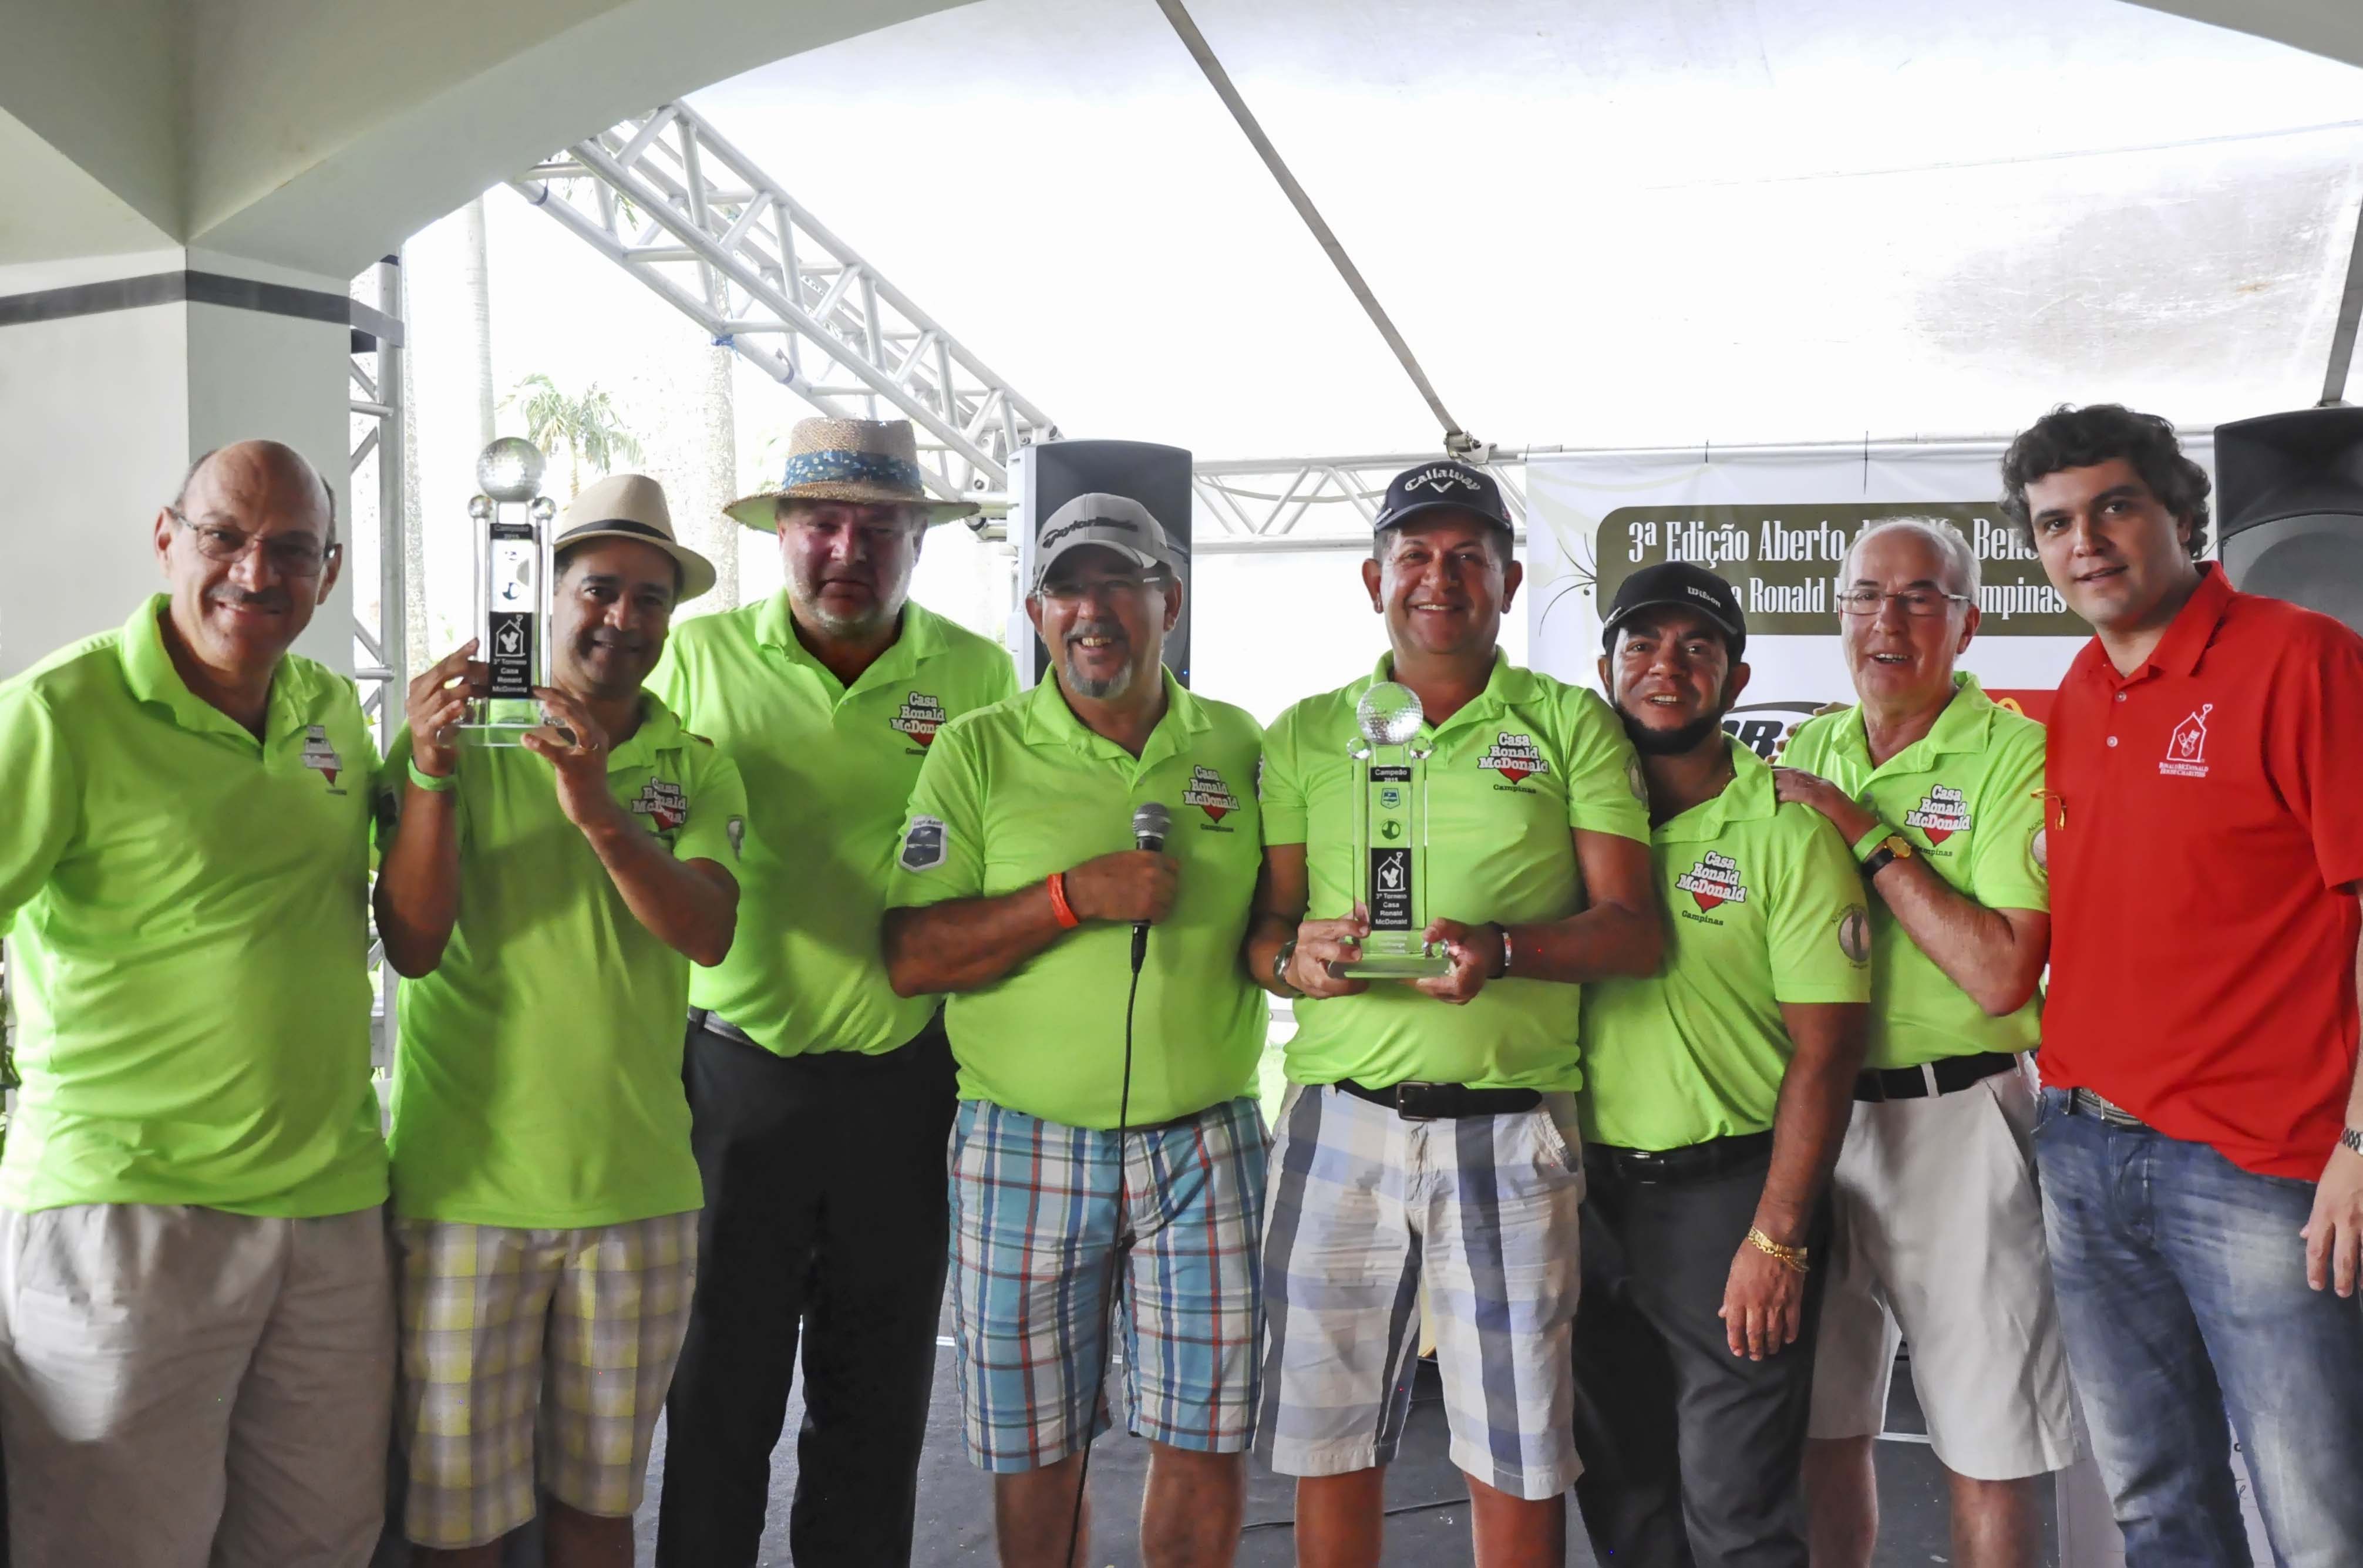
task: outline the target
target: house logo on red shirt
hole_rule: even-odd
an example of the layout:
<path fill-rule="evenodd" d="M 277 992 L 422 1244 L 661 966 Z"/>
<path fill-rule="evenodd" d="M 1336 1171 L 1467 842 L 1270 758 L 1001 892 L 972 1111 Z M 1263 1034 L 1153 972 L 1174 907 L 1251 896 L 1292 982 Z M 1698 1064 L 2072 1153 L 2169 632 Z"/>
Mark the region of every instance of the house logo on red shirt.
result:
<path fill-rule="evenodd" d="M 2205 761 L 2208 718 L 2214 704 L 2203 704 L 2175 727 L 2169 735 L 2165 760 L 2159 763 L 2159 772 L 2164 775 L 2198 778 L 2206 778 L 2209 770 Z"/>

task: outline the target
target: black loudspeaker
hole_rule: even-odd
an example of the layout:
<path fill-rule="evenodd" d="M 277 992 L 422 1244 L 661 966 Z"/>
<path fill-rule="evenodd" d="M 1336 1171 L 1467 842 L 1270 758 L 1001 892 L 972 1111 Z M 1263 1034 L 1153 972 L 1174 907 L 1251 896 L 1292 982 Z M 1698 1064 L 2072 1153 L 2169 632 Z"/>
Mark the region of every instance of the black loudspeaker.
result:
<path fill-rule="evenodd" d="M 1018 548 L 1017 605 L 1013 612 L 1009 643 L 1022 685 L 1029 688 L 1047 676 L 1048 654 L 1027 623 L 1023 600 L 1033 586 L 1037 529 L 1071 499 L 1094 492 L 1126 496 L 1146 507 L 1163 527 L 1175 555 L 1183 595 L 1182 612 L 1163 647 L 1163 661 L 1185 687 L 1191 681 L 1192 578 L 1193 473 L 1192 453 L 1184 449 L 1137 441 L 1064 439 L 1026 445 L 1012 455 L 1010 465 L 1009 535 Z"/>
<path fill-rule="evenodd" d="M 2363 407 L 2323 407 L 2262 417 L 2218 426 L 2215 434 L 2216 506 L 2222 562 L 2233 585 L 2242 591 L 2280 598 L 2331 616 L 2363 631 Z"/>

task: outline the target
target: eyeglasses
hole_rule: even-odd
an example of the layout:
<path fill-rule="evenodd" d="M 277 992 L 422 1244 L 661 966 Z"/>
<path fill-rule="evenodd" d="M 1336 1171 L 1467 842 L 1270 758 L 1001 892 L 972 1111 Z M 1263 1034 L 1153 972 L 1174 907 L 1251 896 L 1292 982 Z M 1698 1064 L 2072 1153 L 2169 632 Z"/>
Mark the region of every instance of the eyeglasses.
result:
<path fill-rule="evenodd" d="M 1083 582 L 1066 580 L 1044 583 L 1038 591 L 1040 597 L 1065 606 L 1078 605 L 1096 594 L 1104 599 L 1134 600 L 1152 588 L 1162 590 L 1168 580 L 1160 574 L 1143 576 L 1115 576 Z"/>
<path fill-rule="evenodd" d="M 1865 589 L 1847 589 L 1835 595 L 1841 615 L 1864 617 L 1877 614 L 1884 601 L 1894 600 L 1907 617 L 1928 618 L 1945 615 L 1952 603 L 1971 604 L 1971 595 L 1917 588 L 1891 592 Z"/>
<path fill-rule="evenodd" d="M 175 507 L 166 507 L 168 514 L 192 535 L 196 550 L 209 560 L 227 562 L 238 561 L 259 544 L 273 571 L 292 580 L 317 577 L 342 549 L 340 545 L 324 546 L 310 534 L 284 534 L 263 539 L 232 527 L 194 522 Z"/>

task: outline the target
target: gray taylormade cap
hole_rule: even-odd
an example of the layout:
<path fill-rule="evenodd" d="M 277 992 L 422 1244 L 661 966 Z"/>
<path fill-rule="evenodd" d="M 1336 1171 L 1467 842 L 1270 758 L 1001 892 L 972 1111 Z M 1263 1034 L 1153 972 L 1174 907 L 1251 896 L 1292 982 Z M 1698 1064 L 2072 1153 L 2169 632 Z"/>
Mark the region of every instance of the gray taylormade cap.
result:
<path fill-rule="evenodd" d="M 1077 549 L 1093 545 L 1111 550 L 1145 571 L 1153 568 L 1175 571 L 1175 562 L 1165 529 L 1141 502 L 1108 493 L 1086 493 L 1059 506 L 1042 525 L 1037 536 L 1035 585 L 1037 589 L 1061 558 Z"/>

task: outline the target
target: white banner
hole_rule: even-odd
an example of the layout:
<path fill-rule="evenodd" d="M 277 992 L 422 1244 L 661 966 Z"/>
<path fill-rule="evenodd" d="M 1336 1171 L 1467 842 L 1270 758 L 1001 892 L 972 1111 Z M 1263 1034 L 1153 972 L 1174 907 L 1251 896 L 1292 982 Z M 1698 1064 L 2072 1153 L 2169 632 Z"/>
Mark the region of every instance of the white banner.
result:
<path fill-rule="evenodd" d="M 1769 761 L 1803 720 L 1825 704 L 1854 700 L 1837 643 L 1837 617 L 1830 595 L 1847 547 L 1867 524 L 1895 516 L 1941 517 L 1956 524 L 1981 558 L 1980 629 L 1960 662 L 1999 700 L 2038 718 L 2088 631 L 2069 615 L 1998 506 L 2000 442 L 1918 447 L 1904 445 L 1532 455 L 1527 462 L 1527 595 L 1532 667 L 1597 688 L 1601 612 L 1625 577 L 1643 566 L 1680 559 L 1712 568 L 1733 583 L 1748 615 L 1751 684 L 1725 724 Z M 2186 443 L 2195 460 L 2209 462 L 2207 442 Z"/>

